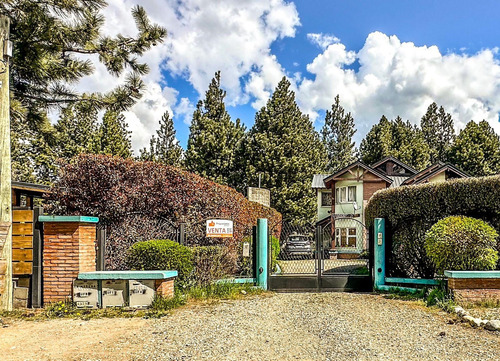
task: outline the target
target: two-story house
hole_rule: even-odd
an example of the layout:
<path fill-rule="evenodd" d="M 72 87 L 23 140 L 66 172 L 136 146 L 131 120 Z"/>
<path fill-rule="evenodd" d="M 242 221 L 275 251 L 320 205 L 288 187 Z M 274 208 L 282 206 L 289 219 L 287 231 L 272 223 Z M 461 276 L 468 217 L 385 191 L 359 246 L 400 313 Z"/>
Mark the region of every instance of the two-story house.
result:
<path fill-rule="evenodd" d="M 381 189 L 432 182 L 446 181 L 446 179 L 468 177 L 468 175 L 450 164 L 437 163 L 419 172 L 406 164 L 393 157 L 387 157 L 371 165 L 367 165 L 359 160 L 333 174 L 319 174 L 314 176 L 312 186 L 316 190 L 317 204 L 317 221 L 321 224 L 326 224 L 333 220 L 331 228 L 332 232 L 331 236 L 332 242 L 331 249 L 340 257 L 355 257 L 367 248 L 367 233 L 359 225 L 365 223 L 365 210 L 367 202 L 375 192 Z"/>

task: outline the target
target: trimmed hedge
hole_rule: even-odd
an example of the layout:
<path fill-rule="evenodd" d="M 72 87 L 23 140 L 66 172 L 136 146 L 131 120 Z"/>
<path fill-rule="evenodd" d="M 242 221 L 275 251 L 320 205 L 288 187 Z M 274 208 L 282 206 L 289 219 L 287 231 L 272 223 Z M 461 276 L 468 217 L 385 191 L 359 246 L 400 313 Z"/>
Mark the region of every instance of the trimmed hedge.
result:
<path fill-rule="evenodd" d="M 191 249 L 170 240 L 151 240 L 134 243 L 129 249 L 127 253 L 126 262 L 130 269 L 137 270 L 178 270 L 178 275 L 176 282 L 179 284 L 185 284 L 191 276 L 193 269 L 193 253 Z"/>
<path fill-rule="evenodd" d="M 435 266 L 438 273 L 443 274 L 445 270 L 489 270 L 494 269 L 498 260 L 498 254 L 496 241 L 498 237 L 498 233 L 484 221 L 469 217 L 459 216 L 445 217 L 432 226 L 425 236 L 425 248 L 427 254 Z"/>
<path fill-rule="evenodd" d="M 248 235 L 258 218 L 267 218 L 271 224 L 281 221 L 281 214 L 275 210 L 247 200 L 243 195 L 231 188 L 220 185 L 194 174 L 181 169 L 150 162 L 143 162 L 104 155 L 79 155 L 69 164 L 62 165 L 60 176 L 48 195 L 47 210 L 53 214 L 97 216 L 107 227 L 106 265 L 108 269 L 125 269 L 125 255 L 128 248 L 135 242 L 156 238 L 173 238 L 172 234 L 180 223 L 188 223 L 187 232 L 188 246 L 202 246 L 224 244 L 236 249 L 235 245 Z M 212 217 L 234 219 L 234 238 L 220 239 L 204 237 L 205 228 L 203 220 Z"/>
<path fill-rule="evenodd" d="M 500 176 L 492 176 L 478 178 L 458 179 L 440 183 L 431 183 L 414 186 L 405 186 L 377 191 L 369 201 L 365 213 L 368 227 L 372 225 L 374 218 L 385 218 L 387 235 L 387 270 L 389 276 L 416 277 L 433 277 L 436 269 L 426 254 L 424 247 L 425 233 L 438 221 L 446 216 L 462 215 L 484 220 L 494 227 L 498 232 L 500 228 Z"/>

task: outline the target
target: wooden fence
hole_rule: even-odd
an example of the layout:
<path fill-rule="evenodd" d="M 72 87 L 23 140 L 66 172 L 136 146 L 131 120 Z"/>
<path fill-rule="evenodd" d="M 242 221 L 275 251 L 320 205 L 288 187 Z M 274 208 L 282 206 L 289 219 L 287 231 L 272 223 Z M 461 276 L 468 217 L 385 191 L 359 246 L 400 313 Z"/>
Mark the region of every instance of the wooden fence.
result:
<path fill-rule="evenodd" d="M 24 210 L 13 210 L 12 240 L 13 244 L 12 251 L 12 259 L 13 275 L 14 277 L 23 276 L 31 276 L 33 272 L 33 230 L 34 226 L 33 221 L 33 210 L 28 209 Z"/>

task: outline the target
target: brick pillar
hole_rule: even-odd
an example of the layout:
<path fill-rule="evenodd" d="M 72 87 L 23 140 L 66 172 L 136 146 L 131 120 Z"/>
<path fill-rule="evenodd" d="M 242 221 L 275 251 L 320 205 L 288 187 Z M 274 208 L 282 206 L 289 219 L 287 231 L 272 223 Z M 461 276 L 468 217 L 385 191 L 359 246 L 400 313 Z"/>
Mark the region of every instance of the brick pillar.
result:
<path fill-rule="evenodd" d="M 175 278 L 170 278 L 166 279 L 159 279 L 155 280 L 155 284 L 156 294 L 164 298 L 172 298 L 174 295 L 174 282 Z"/>
<path fill-rule="evenodd" d="M 96 251 L 95 247 L 96 237 L 96 224 L 93 222 L 87 222 L 49 221 L 44 223 L 43 252 L 43 303 L 46 304 L 59 301 L 63 301 L 67 298 L 71 298 L 72 292 L 72 281 L 77 278 L 79 272 L 89 272 L 96 271 Z"/>

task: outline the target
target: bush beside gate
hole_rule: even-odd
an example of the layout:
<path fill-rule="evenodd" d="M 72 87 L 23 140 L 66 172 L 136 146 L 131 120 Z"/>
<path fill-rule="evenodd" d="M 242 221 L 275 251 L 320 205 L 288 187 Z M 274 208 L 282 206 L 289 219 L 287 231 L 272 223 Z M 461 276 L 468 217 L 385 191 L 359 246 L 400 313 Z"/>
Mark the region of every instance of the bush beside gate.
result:
<path fill-rule="evenodd" d="M 481 219 L 489 223 L 498 233 L 500 229 L 500 175 L 487 177 L 462 179 L 438 183 L 432 183 L 414 186 L 405 186 L 379 191 L 370 199 L 366 209 L 366 219 L 368 225 L 372 225 L 375 218 L 386 218 L 386 242 L 387 268 L 388 276 L 399 277 L 418 277 L 429 278 L 434 276 L 435 270 L 431 260 L 427 257 L 424 246 L 425 234 L 437 221 L 448 216 L 461 215 Z"/>

